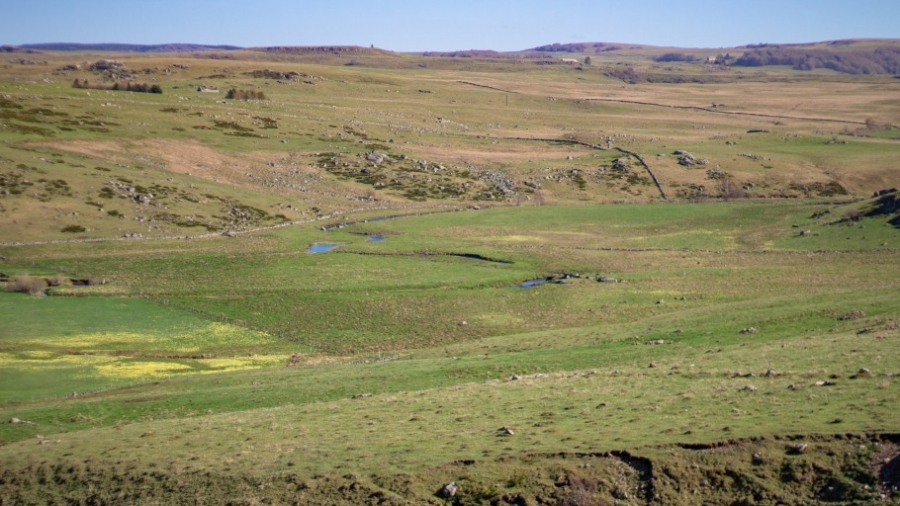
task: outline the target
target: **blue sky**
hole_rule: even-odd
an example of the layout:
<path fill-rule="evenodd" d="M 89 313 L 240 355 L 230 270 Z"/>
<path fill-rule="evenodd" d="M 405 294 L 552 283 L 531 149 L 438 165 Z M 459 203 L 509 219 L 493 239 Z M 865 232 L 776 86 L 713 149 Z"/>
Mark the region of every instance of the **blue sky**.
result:
<path fill-rule="evenodd" d="M 0 15 L 0 45 L 47 42 L 196 43 L 247 46 L 300 45 L 370 45 L 394 51 L 429 51 L 475 49 L 516 50 L 557 42 L 621 42 L 680 47 L 729 47 L 753 43 L 807 42 L 847 38 L 900 38 L 900 0 L 746 0 L 724 1 L 700 0 L 572 0 L 560 2 L 529 0 L 387 0 L 245 0 L 241 2 L 214 0 L 10 0 Z"/>

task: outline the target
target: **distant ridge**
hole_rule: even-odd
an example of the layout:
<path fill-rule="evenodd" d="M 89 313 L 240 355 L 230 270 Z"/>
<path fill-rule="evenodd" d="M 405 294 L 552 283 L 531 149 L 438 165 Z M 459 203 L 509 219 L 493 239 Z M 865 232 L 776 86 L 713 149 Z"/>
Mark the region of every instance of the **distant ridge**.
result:
<path fill-rule="evenodd" d="M 344 54 L 392 54 L 394 52 L 373 47 L 353 46 L 272 46 L 268 47 L 249 48 L 254 51 L 262 51 L 272 53 L 302 54 L 319 53 Z"/>
<path fill-rule="evenodd" d="M 228 45 L 207 45 L 180 43 L 149 45 L 114 43 L 40 43 L 36 44 L 25 44 L 16 47 L 24 49 L 50 51 L 98 51 L 121 52 L 150 53 L 168 53 L 191 52 L 215 50 L 238 50 L 244 48 Z"/>

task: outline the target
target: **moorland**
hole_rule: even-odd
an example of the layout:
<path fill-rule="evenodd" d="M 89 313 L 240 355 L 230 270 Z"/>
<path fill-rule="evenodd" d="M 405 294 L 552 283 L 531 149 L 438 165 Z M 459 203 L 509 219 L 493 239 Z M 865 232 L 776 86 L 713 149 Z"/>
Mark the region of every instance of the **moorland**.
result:
<path fill-rule="evenodd" d="M 0 283 L 0 491 L 0 504 L 452 504 L 457 505 L 852 504 L 900 502 L 898 251 L 900 247 L 900 80 L 891 62 L 900 42 L 860 39 L 791 47 L 746 47 L 728 51 L 607 44 L 553 45 L 517 53 L 478 52 L 407 54 L 357 47 L 243 49 L 169 45 L 154 51 L 88 47 L 7 48 L 0 52 Z"/>

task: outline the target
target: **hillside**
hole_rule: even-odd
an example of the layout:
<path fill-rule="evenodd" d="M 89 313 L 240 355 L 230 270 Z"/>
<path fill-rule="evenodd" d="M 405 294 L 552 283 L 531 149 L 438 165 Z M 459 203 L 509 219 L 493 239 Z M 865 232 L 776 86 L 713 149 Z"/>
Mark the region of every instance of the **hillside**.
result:
<path fill-rule="evenodd" d="M 702 50 L 686 50 L 695 60 L 655 61 L 673 48 L 550 47 L 525 54 L 407 54 L 357 47 L 216 49 L 182 53 L 35 50 L 0 53 L 0 285 L 0 314 L 11 315 L 0 329 L 0 504 L 300 504 L 467 505 L 858 504 L 900 501 L 900 420 L 896 415 L 900 302 L 896 298 L 900 223 L 897 162 L 900 158 L 900 81 L 887 75 L 707 64 Z"/>

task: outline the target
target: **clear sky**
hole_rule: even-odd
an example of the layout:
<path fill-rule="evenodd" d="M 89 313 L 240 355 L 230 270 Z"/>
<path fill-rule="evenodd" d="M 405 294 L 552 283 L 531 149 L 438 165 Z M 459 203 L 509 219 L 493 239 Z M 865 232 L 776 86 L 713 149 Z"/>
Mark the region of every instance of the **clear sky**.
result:
<path fill-rule="evenodd" d="M 174 43 L 227 44 L 247 47 L 285 45 L 370 45 L 394 51 L 435 51 L 471 49 L 518 50 L 556 42 L 619 42 L 682 47 L 729 47 L 754 43 L 808 42 L 848 38 L 900 38 L 900 0 L 570 0 L 561 2 L 530 0 L 244 0 L 239 2 L 222 0 L 7 0 L 0 11 L 0 45 L 48 42 L 111 42 L 145 44 Z"/>

